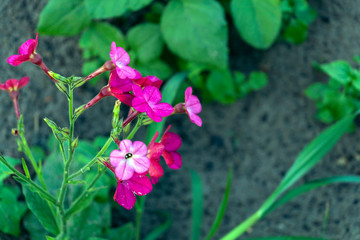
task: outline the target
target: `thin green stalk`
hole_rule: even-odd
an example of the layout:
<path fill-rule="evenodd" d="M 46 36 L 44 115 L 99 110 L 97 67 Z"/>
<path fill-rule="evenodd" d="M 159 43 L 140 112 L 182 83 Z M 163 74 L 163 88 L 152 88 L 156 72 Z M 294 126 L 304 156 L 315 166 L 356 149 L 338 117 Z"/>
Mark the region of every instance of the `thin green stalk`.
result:
<path fill-rule="evenodd" d="M 105 152 L 111 143 L 112 141 L 112 137 L 109 137 L 106 142 L 101 149 L 92 160 L 87 163 L 86 165 L 76 172 L 69 177 L 68 180 L 71 180 L 84 173 L 90 169 L 92 165 L 96 163 L 97 159 Z"/>
<path fill-rule="evenodd" d="M 73 156 L 73 152 L 74 152 L 72 144 L 73 140 L 74 132 L 74 125 L 75 121 L 73 117 L 74 110 L 73 107 L 73 88 L 71 84 L 70 83 L 68 91 L 69 111 L 69 123 L 70 127 L 69 136 L 68 153 L 68 157 L 65 161 L 64 170 L 63 181 L 60 189 L 59 200 L 59 210 L 61 223 L 60 236 L 65 236 L 66 234 L 66 221 L 64 207 L 65 194 L 68 186 L 69 169 Z"/>
<path fill-rule="evenodd" d="M 31 180 L 29 179 L 21 173 L 8 163 L 4 157 L 0 154 L 0 161 L 10 170 L 18 177 L 23 181 L 25 182 L 35 189 L 47 200 L 53 204 L 57 206 L 58 204 L 58 203 L 54 197 L 45 190 Z"/>
<path fill-rule="evenodd" d="M 142 125 L 141 122 L 142 124 L 142 118 L 139 114 L 136 124 L 132 130 L 128 135 L 126 138 L 127 139 L 132 139 L 136 133 Z"/>
<path fill-rule="evenodd" d="M 135 240 L 140 240 L 141 226 L 141 220 L 144 209 L 145 203 L 145 196 L 143 196 L 139 198 L 139 200 L 140 204 L 137 204 L 135 205 L 136 209 L 136 223 L 135 236 Z"/>
<path fill-rule="evenodd" d="M 95 184 L 98 180 L 104 173 L 106 168 L 104 166 L 100 166 L 100 168 L 97 174 L 94 178 L 82 193 L 72 204 L 66 211 L 65 214 L 65 218 L 67 219 L 76 211 L 74 211 L 87 195 L 90 190 Z"/>

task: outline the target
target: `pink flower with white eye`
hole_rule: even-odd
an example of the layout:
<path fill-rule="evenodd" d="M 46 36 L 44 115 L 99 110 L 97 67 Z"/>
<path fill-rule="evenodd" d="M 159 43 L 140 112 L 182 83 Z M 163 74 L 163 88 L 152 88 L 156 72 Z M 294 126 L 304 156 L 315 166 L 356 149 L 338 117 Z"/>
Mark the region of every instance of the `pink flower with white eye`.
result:
<path fill-rule="evenodd" d="M 19 55 L 14 55 L 10 56 L 7 60 L 8 63 L 14 66 L 17 66 L 27 61 L 31 61 L 32 58 L 34 58 L 35 51 L 38 44 L 38 32 L 35 39 L 30 39 L 25 42 L 20 46 L 19 51 Z"/>
<path fill-rule="evenodd" d="M 141 196 L 145 195 L 152 191 L 152 185 L 149 178 L 144 174 L 140 175 L 141 174 L 134 173 L 134 174 L 130 179 L 122 181 L 118 180 L 117 184 L 117 188 L 114 197 L 114 201 L 115 201 L 126 209 L 129 210 L 135 205 L 136 199 L 135 194 Z"/>
<path fill-rule="evenodd" d="M 147 156 L 147 148 L 144 142 L 136 141 L 132 144 L 131 140 L 126 139 L 119 142 L 119 150 L 113 150 L 110 155 L 110 161 L 111 165 L 115 168 L 115 173 L 116 177 L 120 180 L 127 180 L 131 178 L 135 172 L 140 174 L 144 173 L 149 170 L 150 165 L 150 161 Z"/>
<path fill-rule="evenodd" d="M 162 97 L 159 89 L 153 86 L 147 86 L 142 89 L 138 85 L 133 85 L 133 92 L 135 97 L 132 101 L 132 107 L 139 112 L 145 112 L 150 118 L 156 122 L 161 122 L 163 117 L 169 116 L 174 110 L 170 104 L 166 103 L 160 103 Z"/>
<path fill-rule="evenodd" d="M 128 66 L 127 66 L 130 62 L 130 57 L 128 53 L 122 48 L 120 47 L 116 47 L 116 46 L 115 42 L 112 42 L 110 54 L 110 57 L 116 67 L 116 71 L 118 75 L 121 79 L 127 78 L 132 79 L 136 77 L 136 73 L 134 69 Z"/>
<path fill-rule="evenodd" d="M 12 100 L 14 105 L 15 113 L 18 120 L 20 116 L 20 112 L 18 103 L 19 89 L 20 89 L 25 86 L 29 83 L 29 77 L 25 76 L 19 80 L 15 79 L 9 79 L 3 84 L 0 83 L 0 90 L 3 90 L 9 92 L 10 97 Z"/>

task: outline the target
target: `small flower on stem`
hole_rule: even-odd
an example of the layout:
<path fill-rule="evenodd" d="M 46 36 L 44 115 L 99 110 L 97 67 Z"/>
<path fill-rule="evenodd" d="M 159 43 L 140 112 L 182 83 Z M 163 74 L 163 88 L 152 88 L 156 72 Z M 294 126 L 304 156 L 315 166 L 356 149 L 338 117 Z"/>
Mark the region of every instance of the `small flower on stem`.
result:
<path fill-rule="evenodd" d="M 200 113 L 202 108 L 199 99 L 194 95 L 192 95 L 192 88 L 188 87 L 185 92 L 185 103 L 181 103 L 177 104 L 174 108 L 175 109 L 175 113 L 187 113 L 190 119 L 190 121 L 201 127 L 202 123 L 202 119 L 196 114 Z"/>
<path fill-rule="evenodd" d="M 138 141 L 132 142 L 131 140 L 125 139 L 120 142 L 119 147 L 120 150 L 113 150 L 110 155 L 110 161 L 111 165 L 115 168 L 115 174 L 118 179 L 123 180 L 127 180 L 131 178 L 135 172 L 140 174 L 144 173 L 149 170 L 150 165 L 150 161 L 147 156 L 147 149 L 146 145 L 142 142 Z"/>
<path fill-rule="evenodd" d="M 160 103 L 162 97 L 159 89 L 153 86 L 147 86 L 143 89 L 136 85 L 133 85 L 133 92 L 135 97 L 132 101 L 132 107 L 136 110 L 140 112 L 145 112 L 150 118 L 156 122 L 161 122 L 163 117 L 169 116 L 174 110 L 170 104 L 166 103 Z"/>
<path fill-rule="evenodd" d="M 36 48 L 38 44 L 38 32 L 35 39 L 30 39 L 25 42 L 20 46 L 19 51 L 19 55 L 14 55 L 10 56 L 7 60 L 8 63 L 14 66 L 17 66 L 27 61 L 37 61 L 39 60 L 35 58 L 41 57 L 35 55 L 39 55 L 36 52 Z"/>
<path fill-rule="evenodd" d="M 118 73 L 119 78 L 123 79 L 124 78 L 131 78 L 129 79 L 135 78 L 136 74 L 135 70 L 127 65 L 130 63 L 130 57 L 128 53 L 122 48 L 120 47 L 116 47 L 116 46 L 115 42 L 112 42 L 110 54 L 110 57 L 116 67 L 117 75 Z"/>
<path fill-rule="evenodd" d="M 147 77 L 142 77 L 133 79 L 133 81 L 134 83 L 142 88 L 144 88 L 146 86 L 153 86 L 159 89 L 163 83 L 164 82 L 155 76 L 145 76 Z"/>
<path fill-rule="evenodd" d="M 15 79 L 10 79 L 8 80 L 3 84 L 0 83 L 0 90 L 3 90 L 9 92 L 9 94 L 13 102 L 16 115 L 16 116 L 18 120 L 20 116 L 20 112 L 18 104 L 19 89 L 20 89 L 28 84 L 29 80 L 29 77 L 25 76 L 19 80 Z"/>

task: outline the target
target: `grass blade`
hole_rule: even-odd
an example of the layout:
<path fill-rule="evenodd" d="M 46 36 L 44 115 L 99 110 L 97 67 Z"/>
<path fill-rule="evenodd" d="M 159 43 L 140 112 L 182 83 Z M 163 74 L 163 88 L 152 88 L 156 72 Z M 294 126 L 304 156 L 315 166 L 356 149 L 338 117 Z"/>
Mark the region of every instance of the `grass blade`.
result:
<path fill-rule="evenodd" d="M 200 177 L 195 171 L 191 170 L 192 195 L 193 200 L 192 209 L 192 231 L 191 240 L 198 240 L 200 239 L 201 231 L 201 227 L 203 215 L 203 187 L 202 182 Z"/>
<path fill-rule="evenodd" d="M 218 210 L 216 217 L 208 234 L 205 239 L 205 240 L 209 240 L 214 236 L 216 232 L 219 227 L 225 213 L 228 202 L 229 194 L 230 194 L 230 190 L 232 179 L 232 168 L 230 168 L 228 175 L 226 187 L 224 195 L 221 203 Z"/>
<path fill-rule="evenodd" d="M 264 216 L 268 214 L 273 211 L 280 206 L 288 202 L 298 196 L 311 190 L 331 184 L 342 183 L 360 183 L 360 176 L 357 176 L 350 175 L 346 176 L 340 176 L 324 178 L 311 181 L 300 186 L 292 189 L 287 192 L 276 201 L 268 210 L 265 214 Z"/>
<path fill-rule="evenodd" d="M 293 236 L 281 236 L 277 237 L 268 237 L 252 238 L 248 238 L 245 240 L 326 240 L 328 239 L 320 238 L 309 237 Z"/>

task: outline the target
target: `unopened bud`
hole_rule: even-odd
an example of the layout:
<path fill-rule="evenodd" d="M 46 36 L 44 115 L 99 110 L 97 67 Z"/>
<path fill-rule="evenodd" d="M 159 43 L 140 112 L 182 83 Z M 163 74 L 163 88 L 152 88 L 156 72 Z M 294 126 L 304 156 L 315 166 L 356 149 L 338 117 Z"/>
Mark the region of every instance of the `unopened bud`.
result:
<path fill-rule="evenodd" d="M 79 141 L 78 137 L 74 139 L 71 145 L 72 145 L 72 149 L 73 151 L 78 147 L 79 143 Z"/>
<path fill-rule="evenodd" d="M 118 99 L 115 103 L 113 110 L 113 113 L 112 126 L 114 129 L 117 128 L 119 121 L 120 107 L 121 103 Z"/>

